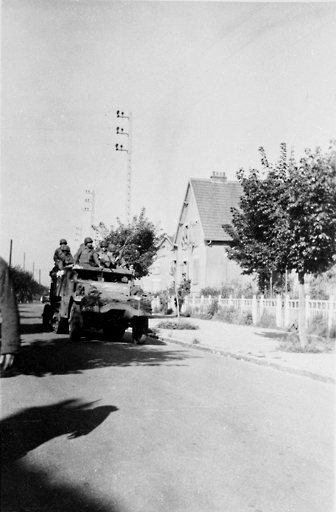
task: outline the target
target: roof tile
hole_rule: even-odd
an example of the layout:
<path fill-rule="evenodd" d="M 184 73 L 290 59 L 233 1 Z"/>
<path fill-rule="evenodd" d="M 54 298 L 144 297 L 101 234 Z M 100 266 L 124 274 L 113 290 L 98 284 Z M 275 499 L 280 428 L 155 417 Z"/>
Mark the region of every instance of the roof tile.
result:
<path fill-rule="evenodd" d="M 191 179 L 190 184 L 194 193 L 202 225 L 204 231 L 205 239 L 215 241 L 228 241 L 232 238 L 223 230 L 222 225 L 231 223 L 232 219 L 230 208 L 239 206 L 239 199 L 242 194 L 242 188 L 238 181 L 226 182 L 213 181 L 210 179 Z"/>

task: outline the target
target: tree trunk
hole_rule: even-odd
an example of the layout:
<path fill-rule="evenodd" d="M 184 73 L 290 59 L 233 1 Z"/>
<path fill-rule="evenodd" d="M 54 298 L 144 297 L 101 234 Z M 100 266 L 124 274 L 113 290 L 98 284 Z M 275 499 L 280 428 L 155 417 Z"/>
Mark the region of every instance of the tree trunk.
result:
<path fill-rule="evenodd" d="M 304 278 L 304 274 L 300 273 L 299 274 L 299 318 L 298 325 L 299 339 L 302 350 L 306 348 L 307 342 L 306 329 L 305 306 L 305 301 Z"/>
<path fill-rule="evenodd" d="M 180 321 L 180 311 L 179 311 L 180 309 L 178 293 L 177 285 L 176 280 L 176 275 L 175 278 L 175 293 L 177 309 L 178 324 Z"/>

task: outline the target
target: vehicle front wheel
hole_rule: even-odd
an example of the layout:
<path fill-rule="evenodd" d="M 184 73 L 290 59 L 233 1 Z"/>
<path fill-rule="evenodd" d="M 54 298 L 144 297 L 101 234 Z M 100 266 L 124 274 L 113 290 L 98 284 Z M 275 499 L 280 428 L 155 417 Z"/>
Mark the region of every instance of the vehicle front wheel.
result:
<path fill-rule="evenodd" d="M 52 329 L 51 323 L 53 314 L 52 315 L 52 310 L 50 304 L 45 304 L 42 315 L 42 322 L 43 328 L 47 331 L 53 330 Z"/>
<path fill-rule="evenodd" d="M 53 331 L 57 334 L 67 334 L 68 332 L 68 328 L 67 321 L 63 316 L 62 318 L 60 312 L 55 312 L 52 317 L 51 320 L 51 326 Z"/>
<path fill-rule="evenodd" d="M 69 337 L 70 341 L 79 341 L 81 337 L 82 318 L 79 306 L 77 304 L 73 304 L 71 308 L 69 319 Z"/>
<path fill-rule="evenodd" d="M 146 341 L 146 335 L 147 331 L 146 326 L 142 325 L 137 325 L 132 327 L 132 333 L 133 343 L 141 345 L 145 343 Z"/>

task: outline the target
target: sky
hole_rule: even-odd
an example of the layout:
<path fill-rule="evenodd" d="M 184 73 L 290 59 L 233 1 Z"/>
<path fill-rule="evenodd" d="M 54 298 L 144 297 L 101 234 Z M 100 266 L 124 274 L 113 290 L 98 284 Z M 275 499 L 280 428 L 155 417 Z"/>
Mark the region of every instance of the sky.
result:
<path fill-rule="evenodd" d="M 33 271 L 36 279 L 48 286 L 54 251 L 62 237 L 66 238 L 74 255 L 78 247 L 75 237 L 76 229 L 81 223 L 85 189 L 95 190 L 94 223 L 116 226 L 118 217 L 126 222 L 128 152 L 115 151 L 116 142 L 128 148 L 130 136 L 115 133 L 118 126 L 128 133 L 130 120 L 117 118 L 117 109 L 131 116 L 131 215 L 138 215 L 144 206 L 149 221 L 171 236 L 176 230 L 189 178 L 209 178 L 213 172 L 225 172 L 229 180 L 234 180 L 239 169 L 260 168 L 259 146 L 265 147 L 269 162 L 277 162 L 281 142 L 286 142 L 299 160 L 306 147 L 328 149 L 330 140 L 336 136 L 336 4 L 332 2 L 265 3 L 243 2 L 67 0 L 3 0 L 1 15 L 1 255 L 8 261 L 12 239 L 12 263 Z"/>

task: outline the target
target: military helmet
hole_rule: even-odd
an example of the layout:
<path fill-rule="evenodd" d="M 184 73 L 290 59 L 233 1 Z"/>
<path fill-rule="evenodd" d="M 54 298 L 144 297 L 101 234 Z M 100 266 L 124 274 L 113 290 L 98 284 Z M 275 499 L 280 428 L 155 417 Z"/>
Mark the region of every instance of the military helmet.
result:
<path fill-rule="evenodd" d="M 61 239 L 59 243 L 60 243 L 60 245 L 66 244 L 65 245 L 67 244 L 67 240 L 65 239 Z"/>
<path fill-rule="evenodd" d="M 70 252 L 70 248 L 67 244 L 63 249 L 63 251 Z"/>
<path fill-rule="evenodd" d="M 89 243 L 93 243 L 93 241 L 91 237 L 87 237 L 84 239 L 84 243 L 85 245 Z"/>
<path fill-rule="evenodd" d="M 108 247 L 108 243 L 106 241 L 102 241 L 100 244 L 100 247 Z"/>

